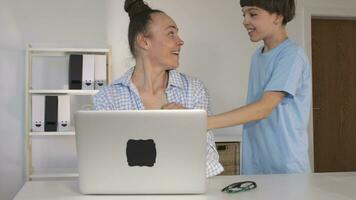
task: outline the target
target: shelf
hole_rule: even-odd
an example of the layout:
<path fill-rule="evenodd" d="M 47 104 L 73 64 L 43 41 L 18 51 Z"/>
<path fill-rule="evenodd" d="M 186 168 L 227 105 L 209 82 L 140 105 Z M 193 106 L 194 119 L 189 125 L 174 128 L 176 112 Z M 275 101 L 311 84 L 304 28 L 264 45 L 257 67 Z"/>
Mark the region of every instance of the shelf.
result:
<path fill-rule="evenodd" d="M 29 48 L 29 50 L 30 52 L 39 53 L 59 52 L 79 53 L 109 53 L 110 51 L 110 49 L 108 49 L 102 48 L 104 49 L 98 48 L 93 49 L 81 48 Z"/>
<path fill-rule="evenodd" d="M 215 142 L 242 142 L 242 136 L 240 135 L 236 135 L 232 136 L 228 135 L 214 135 Z"/>
<path fill-rule="evenodd" d="M 75 134 L 75 132 L 73 131 L 68 131 L 66 132 L 31 132 L 29 133 L 31 137 L 32 136 L 74 136 Z"/>
<path fill-rule="evenodd" d="M 79 95 L 94 95 L 100 90 L 30 90 L 29 93 L 34 94 L 62 94 Z"/>
<path fill-rule="evenodd" d="M 98 55 L 102 55 L 106 56 L 106 82 L 109 86 L 111 82 L 112 64 L 112 55 L 111 48 L 106 45 L 93 48 L 88 48 L 87 46 L 80 48 L 75 48 L 71 47 L 67 48 L 62 46 L 33 46 L 29 44 L 26 49 L 26 66 L 25 70 L 26 74 L 25 87 L 25 99 L 26 103 L 25 108 L 25 118 L 24 122 L 25 132 L 24 134 L 25 138 L 25 165 L 26 180 L 57 179 L 65 178 L 65 179 L 78 177 L 78 169 L 70 168 L 76 166 L 66 164 L 67 155 L 57 158 L 58 153 L 61 149 L 67 147 L 53 145 L 53 150 L 51 146 L 49 154 L 54 157 L 54 162 L 63 161 L 60 166 L 53 164 L 52 161 L 46 160 L 46 155 L 38 154 L 41 147 L 33 149 L 32 146 L 32 141 L 37 140 L 45 141 L 39 145 L 48 145 L 50 142 L 60 140 L 65 136 L 66 144 L 71 145 L 75 140 L 75 132 L 74 127 L 66 127 L 68 131 L 43 132 L 36 132 L 32 131 L 32 102 L 33 104 L 32 97 L 45 96 L 55 96 L 68 95 L 79 100 L 74 107 L 70 108 L 70 116 L 77 110 L 92 110 L 92 103 L 85 104 L 82 100 L 87 101 L 97 94 L 99 90 L 88 90 L 68 89 L 68 83 L 59 87 L 51 87 L 43 81 L 41 87 L 32 87 L 34 71 L 33 62 L 43 67 L 47 65 L 52 66 L 51 62 L 55 62 L 53 66 L 57 66 L 57 60 L 52 58 L 59 56 L 61 60 L 69 61 L 72 54 L 85 55 L 83 54 Z M 47 75 L 44 73 L 39 73 L 39 77 L 36 77 L 36 80 L 40 80 Z M 36 164 L 33 160 L 34 155 L 41 162 Z M 75 155 L 74 148 L 67 153 Z M 69 69 L 69 65 L 65 64 L 66 65 L 61 64 L 61 66 Z M 39 57 L 39 60 L 43 59 L 47 62 L 38 62 L 37 57 Z M 65 168 L 55 169 L 51 168 L 50 166 L 55 167 L 63 167 Z M 72 156 L 67 159 L 73 160 Z M 79 96 L 85 97 L 83 99 Z"/>
<path fill-rule="evenodd" d="M 78 178 L 79 176 L 77 169 L 52 169 L 54 170 L 42 171 L 34 171 L 30 176 L 30 178 L 35 179 L 52 178 Z"/>

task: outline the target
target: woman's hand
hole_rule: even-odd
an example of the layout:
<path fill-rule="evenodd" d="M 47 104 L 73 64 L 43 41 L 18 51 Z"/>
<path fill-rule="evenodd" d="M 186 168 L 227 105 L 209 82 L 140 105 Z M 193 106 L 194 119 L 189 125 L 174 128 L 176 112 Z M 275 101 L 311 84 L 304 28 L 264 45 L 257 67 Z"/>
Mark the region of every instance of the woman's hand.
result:
<path fill-rule="evenodd" d="M 169 103 L 164 105 L 160 108 L 163 109 L 186 109 L 183 105 L 175 103 Z"/>

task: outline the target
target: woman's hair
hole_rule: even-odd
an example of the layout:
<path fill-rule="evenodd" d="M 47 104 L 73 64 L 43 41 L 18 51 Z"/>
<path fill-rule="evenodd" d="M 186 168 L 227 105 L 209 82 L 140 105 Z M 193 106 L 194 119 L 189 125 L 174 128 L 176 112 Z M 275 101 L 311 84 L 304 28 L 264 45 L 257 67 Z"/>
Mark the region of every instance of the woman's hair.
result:
<path fill-rule="evenodd" d="M 295 15 L 295 0 L 240 0 L 240 5 L 241 7 L 248 6 L 255 6 L 263 9 L 271 13 L 275 13 L 279 15 L 283 16 L 283 25 L 285 25 L 293 19 Z"/>
<path fill-rule="evenodd" d="M 148 30 L 150 22 L 152 21 L 151 14 L 154 13 L 163 13 L 163 11 L 152 9 L 142 0 L 125 0 L 124 10 L 128 13 L 130 20 L 128 31 L 128 38 L 130 50 L 133 56 L 136 57 L 135 45 L 135 41 L 138 35 L 138 34 L 142 34 L 147 35 L 149 30 Z"/>

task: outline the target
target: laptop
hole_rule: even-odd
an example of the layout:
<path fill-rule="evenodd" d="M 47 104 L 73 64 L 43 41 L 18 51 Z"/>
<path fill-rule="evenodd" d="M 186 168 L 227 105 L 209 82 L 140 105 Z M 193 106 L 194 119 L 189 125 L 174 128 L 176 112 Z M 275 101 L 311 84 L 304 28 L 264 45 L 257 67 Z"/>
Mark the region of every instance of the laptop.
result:
<path fill-rule="evenodd" d="M 86 194 L 200 194 L 206 192 L 206 143 L 207 113 L 203 110 L 134 110 L 130 111 L 79 111 L 75 113 L 75 121 L 76 139 L 78 158 L 79 186 L 81 193 Z"/>

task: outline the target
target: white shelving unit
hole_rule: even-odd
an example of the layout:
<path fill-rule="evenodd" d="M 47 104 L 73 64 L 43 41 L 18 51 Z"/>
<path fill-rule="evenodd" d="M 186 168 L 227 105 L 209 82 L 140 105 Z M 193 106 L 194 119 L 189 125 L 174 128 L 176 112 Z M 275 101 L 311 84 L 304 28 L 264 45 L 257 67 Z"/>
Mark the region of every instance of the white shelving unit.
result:
<path fill-rule="evenodd" d="M 62 178 L 75 178 L 79 176 L 78 173 L 74 172 L 77 169 L 61 169 L 59 170 L 39 171 L 32 171 L 34 172 L 30 175 L 30 179 L 45 179 Z"/>
<path fill-rule="evenodd" d="M 32 136 L 74 136 L 75 134 L 75 132 L 73 131 L 68 131 L 64 132 L 29 132 L 29 135 Z"/>
<path fill-rule="evenodd" d="M 35 48 L 28 44 L 26 51 L 26 67 L 25 96 L 26 97 L 25 104 L 25 136 L 26 174 L 26 180 L 53 178 L 70 178 L 79 176 L 75 169 L 53 169 L 45 171 L 38 171 L 34 169 L 32 159 L 33 155 L 32 146 L 32 141 L 33 137 L 51 137 L 74 136 L 76 131 L 58 132 L 33 132 L 31 129 L 32 95 L 60 95 L 83 96 L 93 96 L 99 91 L 95 90 L 86 90 L 50 89 L 36 89 L 32 88 L 33 78 L 32 69 L 33 57 L 44 57 L 48 56 L 52 57 L 59 56 L 68 56 L 71 54 L 97 54 L 106 55 L 107 59 L 107 84 L 111 84 L 111 73 L 112 69 L 111 58 L 111 48 Z M 68 67 L 67 65 L 62 67 Z"/>
<path fill-rule="evenodd" d="M 32 94 L 62 94 L 79 95 L 94 95 L 99 91 L 97 90 L 30 90 L 29 93 Z"/>

